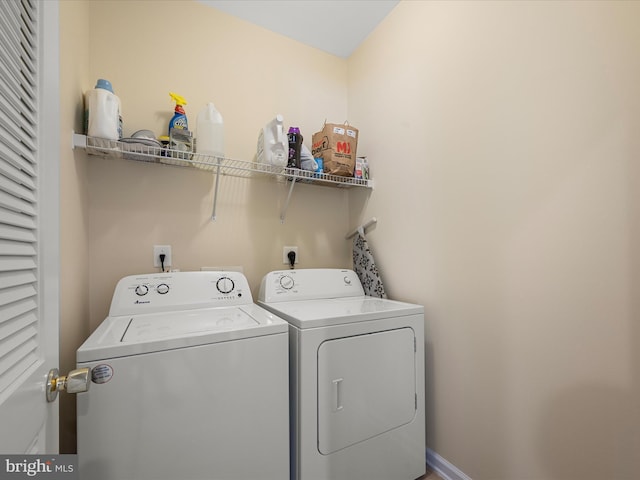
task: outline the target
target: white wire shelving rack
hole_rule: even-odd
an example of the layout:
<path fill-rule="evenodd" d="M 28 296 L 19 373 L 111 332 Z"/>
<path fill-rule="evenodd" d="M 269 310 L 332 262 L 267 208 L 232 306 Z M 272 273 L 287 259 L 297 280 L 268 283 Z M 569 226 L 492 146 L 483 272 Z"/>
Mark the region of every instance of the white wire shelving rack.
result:
<path fill-rule="evenodd" d="M 91 137 L 73 132 L 72 137 L 72 147 L 86 150 L 88 154 L 111 158 L 120 158 L 134 161 L 152 163 L 167 166 L 196 169 L 216 175 L 215 181 L 212 218 L 215 222 L 220 177 L 225 175 L 237 177 L 253 178 L 268 176 L 283 178 L 291 182 L 280 216 L 280 221 L 284 222 L 294 187 L 298 183 L 305 183 L 340 188 L 373 188 L 373 181 L 369 179 L 360 179 L 352 177 L 345 177 L 323 173 L 316 173 L 294 168 L 279 167 L 269 164 L 178 151 L 155 146 L 149 146 L 142 143 L 131 143 Z"/>

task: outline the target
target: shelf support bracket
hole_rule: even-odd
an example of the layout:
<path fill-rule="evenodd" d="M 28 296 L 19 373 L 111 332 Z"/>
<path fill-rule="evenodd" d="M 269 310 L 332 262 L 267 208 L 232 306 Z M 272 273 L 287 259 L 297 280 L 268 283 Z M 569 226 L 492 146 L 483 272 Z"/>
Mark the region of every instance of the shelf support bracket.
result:
<path fill-rule="evenodd" d="M 75 133 L 76 132 L 72 130 L 72 150 L 75 150 L 76 146 L 77 148 L 86 149 L 87 147 L 87 137 L 84 135 L 79 134 Z"/>
<path fill-rule="evenodd" d="M 213 208 L 212 217 L 212 221 L 216 221 L 216 215 L 217 201 L 219 185 L 220 170 L 221 164 L 221 159 L 220 157 L 216 157 L 217 162 L 216 173 L 215 185 L 214 189 Z"/>
<path fill-rule="evenodd" d="M 286 214 L 290 201 L 294 187 L 296 182 L 295 178 L 292 178 L 287 197 L 280 216 L 281 223 L 284 224 L 286 216 Z"/>

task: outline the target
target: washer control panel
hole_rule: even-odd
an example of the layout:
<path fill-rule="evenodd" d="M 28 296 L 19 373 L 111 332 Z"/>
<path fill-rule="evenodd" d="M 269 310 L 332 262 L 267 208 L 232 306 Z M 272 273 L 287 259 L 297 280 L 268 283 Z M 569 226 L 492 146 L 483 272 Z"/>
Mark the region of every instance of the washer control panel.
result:
<path fill-rule="evenodd" d="M 339 269 L 301 269 L 299 270 L 292 270 L 274 271 L 267 274 L 262 281 L 258 298 L 261 302 L 288 301 L 359 296 L 364 294 L 360 281 L 353 270 Z"/>
<path fill-rule="evenodd" d="M 110 311 L 111 316 L 157 312 L 197 308 L 220 307 L 249 304 L 253 303 L 252 297 L 247 280 L 242 273 L 236 272 L 217 271 L 215 272 L 179 272 L 130 276 L 122 278 L 117 284 L 112 301 Z"/>

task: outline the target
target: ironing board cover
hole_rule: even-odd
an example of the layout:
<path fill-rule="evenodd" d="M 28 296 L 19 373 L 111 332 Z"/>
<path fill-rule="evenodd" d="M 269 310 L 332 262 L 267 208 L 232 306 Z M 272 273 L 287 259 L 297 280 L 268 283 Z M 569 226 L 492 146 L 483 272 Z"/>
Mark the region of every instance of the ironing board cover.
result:
<path fill-rule="evenodd" d="M 354 238 L 353 249 L 353 264 L 354 270 L 359 278 L 363 287 L 365 294 L 374 297 L 383 298 L 387 298 L 384 286 L 367 241 L 364 236 L 364 232 L 360 228 Z"/>

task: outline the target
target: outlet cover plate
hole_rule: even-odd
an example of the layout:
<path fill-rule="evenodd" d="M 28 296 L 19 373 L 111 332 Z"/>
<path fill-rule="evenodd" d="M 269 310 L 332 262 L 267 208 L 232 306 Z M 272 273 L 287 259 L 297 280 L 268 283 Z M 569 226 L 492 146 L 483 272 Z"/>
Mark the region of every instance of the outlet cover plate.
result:
<path fill-rule="evenodd" d="M 171 245 L 153 245 L 153 262 L 154 267 L 161 267 L 161 264 L 159 256 L 161 254 L 165 254 L 164 267 L 168 267 L 172 265 L 172 260 Z"/>
<path fill-rule="evenodd" d="M 298 264 L 299 262 L 299 258 L 298 247 L 296 246 L 284 246 L 283 249 L 283 264 L 289 265 L 289 261 L 288 254 L 291 251 L 295 252 L 296 256 L 295 259 L 294 264 Z"/>

